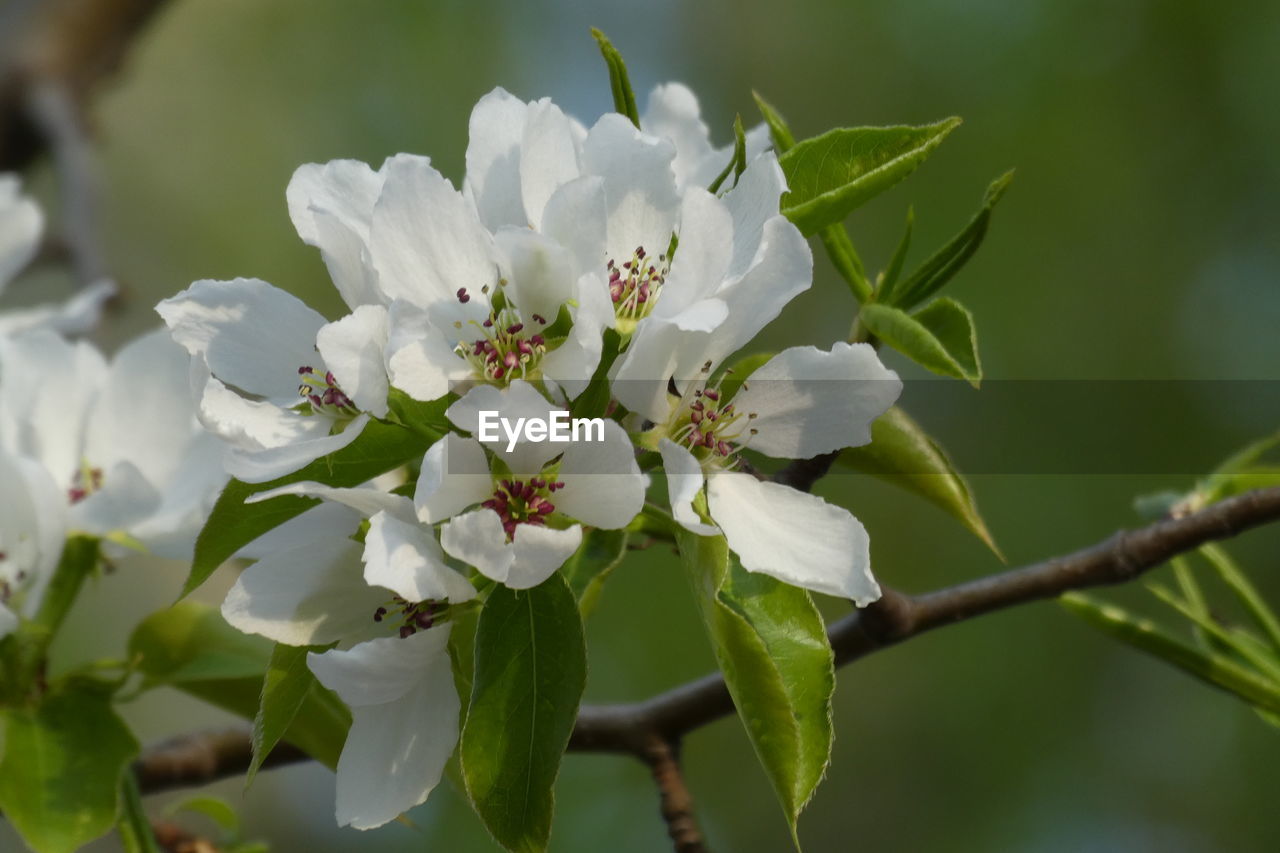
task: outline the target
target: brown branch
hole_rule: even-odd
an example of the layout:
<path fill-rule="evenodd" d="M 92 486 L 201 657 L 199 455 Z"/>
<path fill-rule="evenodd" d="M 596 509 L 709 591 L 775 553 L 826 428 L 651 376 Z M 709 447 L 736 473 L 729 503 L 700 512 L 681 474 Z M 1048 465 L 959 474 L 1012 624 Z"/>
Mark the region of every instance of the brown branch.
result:
<path fill-rule="evenodd" d="M 829 635 L 838 666 L 843 666 L 867 654 L 932 629 L 1019 604 L 1050 598 L 1074 589 L 1125 582 L 1173 557 L 1202 545 L 1280 519 L 1280 486 L 1249 492 L 1184 517 L 1169 519 L 1132 531 L 1118 533 L 1100 544 L 1060 557 L 917 596 L 886 590 L 881 600 L 830 625 Z M 632 754 L 648 762 L 654 738 L 676 744 L 683 735 L 732 713 L 733 704 L 722 676 L 713 673 L 639 703 L 583 706 L 569 744 L 570 751 Z M 246 771 L 251 753 L 247 731 L 184 736 L 148 749 L 136 765 L 142 791 L 150 792 L 186 785 L 199 785 Z M 264 767 L 305 759 L 300 751 L 280 745 Z"/>
<path fill-rule="evenodd" d="M 679 762 L 679 745 L 655 734 L 649 736 L 640 756 L 649 767 L 660 796 L 660 810 L 676 853 L 705 853 L 706 847 L 694 815 L 692 798 L 685 782 Z"/>

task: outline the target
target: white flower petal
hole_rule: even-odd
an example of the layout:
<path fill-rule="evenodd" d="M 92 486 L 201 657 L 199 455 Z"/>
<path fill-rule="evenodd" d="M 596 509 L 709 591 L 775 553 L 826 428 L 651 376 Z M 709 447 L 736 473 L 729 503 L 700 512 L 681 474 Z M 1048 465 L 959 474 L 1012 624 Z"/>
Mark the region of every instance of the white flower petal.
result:
<path fill-rule="evenodd" d="M 333 373 L 338 385 L 359 409 L 380 418 L 387 414 L 389 385 L 383 355 L 388 339 L 388 310 L 381 305 L 365 305 L 357 308 L 350 314 L 321 328 L 317 334 L 316 345 L 329 371 Z"/>
<path fill-rule="evenodd" d="M 372 654 L 405 658 L 417 672 L 417 681 L 401 697 L 383 704 L 354 706 L 352 725 L 337 767 L 336 814 L 338 825 L 369 830 L 395 819 L 400 814 L 424 801 L 440 780 L 458 738 L 460 704 L 453 681 L 449 657 L 443 646 L 450 630 L 447 625 L 416 633 L 402 640 L 372 640 L 379 645 Z M 314 669 L 318 655 L 308 655 Z"/>
<path fill-rule="evenodd" d="M 103 472 L 102 487 L 71 507 L 70 517 L 73 528 L 95 535 L 104 536 L 114 532 L 128 530 L 158 509 L 161 495 L 132 462 L 121 461 Z"/>
<path fill-rule="evenodd" d="M 304 164 L 295 171 L 286 190 L 286 197 L 291 218 L 299 235 L 305 243 L 325 250 L 326 244 L 322 229 L 318 227 L 315 214 L 318 210 L 327 213 L 362 238 L 367 238 L 373 208 L 383 184 L 383 175 L 361 161 L 340 159 L 321 164 Z"/>
<path fill-rule="evenodd" d="M 692 376 L 703 361 L 710 360 L 715 365 L 750 342 L 765 326 L 778 316 L 787 303 L 812 285 L 812 255 L 807 242 L 796 227 L 782 216 L 777 216 L 765 222 L 759 256 L 754 265 L 740 278 L 722 288 L 716 294 L 729 308 L 728 316 L 717 328 L 704 352 L 689 362 L 681 363 L 679 376 Z"/>
<path fill-rule="evenodd" d="M 484 451 L 477 441 L 449 432 L 444 438 L 434 443 L 425 454 L 415 489 L 414 502 L 419 520 L 429 524 L 438 523 L 490 497 L 493 492 L 493 485 Z"/>
<path fill-rule="evenodd" d="M 68 337 L 86 334 L 99 324 L 105 303 L 118 292 L 114 282 L 108 279 L 101 279 L 75 292 L 63 302 L 5 311 L 0 316 L 0 335 L 14 335 L 37 329 L 47 329 Z"/>
<path fill-rule="evenodd" d="M 428 528 L 413 522 L 406 522 L 386 513 L 378 513 L 371 518 L 362 559 L 365 564 L 364 578 L 367 583 L 388 589 L 410 602 L 441 600 L 456 602 L 469 600 L 475 596 L 475 590 L 467 579 L 446 564 L 439 546 Z"/>
<path fill-rule="evenodd" d="M 539 331 L 541 325 L 532 319 L 535 314 L 550 322 L 554 322 L 561 308 L 571 299 L 576 284 L 572 258 L 568 251 L 553 240 L 526 228 L 508 228 L 499 231 L 495 238 L 501 259 L 504 276 L 509 282 L 506 289 L 507 296 L 516 307 L 529 333 Z"/>
<path fill-rule="evenodd" d="M 708 499 L 710 513 L 747 570 L 765 573 L 791 585 L 852 600 L 857 606 L 864 606 L 880 598 L 880 589 L 870 570 L 869 540 L 864 526 L 847 511 L 816 496 L 775 483 L 759 481 L 747 473 L 721 472 L 708 477 Z"/>
<path fill-rule="evenodd" d="M 540 369 L 544 380 L 555 382 L 567 395 L 567 399 L 574 399 L 586 390 L 598 366 L 602 351 L 602 327 L 584 319 L 574 324 L 565 340 L 542 358 Z"/>
<path fill-rule="evenodd" d="M 367 224 L 362 235 L 336 216 L 324 210 L 316 209 L 311 214 L 320 244 L 321 255 L 336 289 L 350 308 L 354 309 L 362 305 L 384 303 L 386 299 L 378 285 L 378 277 L 373 265 L 369 246 Z"/>
<path fill-rule="evenodd" d="M 605 420 L 604 425 L 604 441 L 580 440 L 569 444 L 565 450 L 558 476 L 565 486 L 550 497 L 557 511 L 588 525 L 608 529 L 617 529 L 626 526 L 644 508 L 645 482 L 635 458 L 635 450 L 625 431 L 615 421 Z"/>
<path fill-rule="evenodd" d="M 455 337 L 435 327 L 427 311 L 402 301 L 392 302 L 389 318 L 390 329 L 387 347 L 387 367 L 391 384 L 420 402 L 435 400 L 449 393 L 455 384 L 471 377 L 474 368 L 454 351 Z"/>
<path fill-rule="evenodd" d="M 673 517 L 680 525 L 691 532 L 706 536 L 717 535 L 720 531 L 716 526 L 703 523 L 693 508 L 693 502 L 704 484 L 704 476 L 700 464 L 688 449 L 664 438 L 660 443 L 659 449 L 667 479 L 669 499 Z"/>
<path fill-rule="evenodd" d="M 473 200 L 481 220 L 493 231 L 504 225 L 527 225 L 521 197 L 521 141 L 524 135 L 528 106 L 499 86 L 482 97 L 473 109 L 469 123 L 469 141 L 466 153 L 466 194 Z"/>
<path fill-rule="evenodd" d="M 199 431 L 196 415 L 196 403 L 189 386 L 189 357 L 185 351 L 171 340 L 166 330 L 158 329 L 132 341 L 117 353 L 111 363 L 90 417 L 91 428 L 87 432 L 84 455 L 91 465 L 107 470 L 122 460 L 131 463 L 157 488 L 164 487 L 182 465 L 189 446 Z"/>
<path fill-rule="evenodd" d="M 599 273 L 601 287 L 607 294 L 607 285 L 603 276 L 607 265 L 606 245 L 607 209 L 605 199 L 605 181 L 597 176 L 591 175 L 577 178 L 559 187 L 547 202 L 542 219 L 541 232 L 568 249 L 575 259 L 576 269 L 579 275 L 593 271 Z"/>
<path fill-rule="evenodd" d="M 734 236 L 733 220 L 724 202 L 701 188 L 693 188 L 685 192 L 681 208 L 679 246 L 654 312 L 657 316 L 672 317 L 694 303 L 712 296 L 725 278 L 733 250 Z"/>
<path fill-rule="evenodd" d="M 521 523 L 516 529 L 512 543 L 514 558 L 504 585 L 514 589 L 526 589 L 536 586 L 544 581 L 581 547 L 582 529 L 578 524 L 563 530 Z"/>
<path fill-rule="evenodd" d="M 470 433 L 486 447 L 500 456 L 516 475 L 536 473 L 549 461 L 563 451 L 562 445 L 548 441 L 537 442 L 525 440 L 520 418 L 549 420 L 552 410 L 558 410 L 530 384 L 518 379 L 504 389 L 489 385 L 476 386 L 446 410 L 447 418 L 460 429 Z M 495 440 L 486 441 L 480 432 L 480 415 L 482 411 L 498 414 L 489 418 Z M 518 433 L 515 445 L 509 450 L 510 439 L 499 418 L 507 418 L 509 428 Z"/>
<path fill-rule="evenodd" d="M 903 386 L 895 373 L 885 368 L 869 344 L 836 343 L 828 353 L 809 346 L 785 349 L 750 375 L 745 387 L 735 396 L 734 405 L 740 412 L 757 414 L 751 425 L 757 432 L 751 439 L 750 447 L 775 458 L 804 459 L 843 448 L 863 445 L 871 441 L 871 423 L 894 404 Z"/>
<path fill-rule="evenodd" d="M 658 423 L 664 422 L 670 413 L 668 398 L 668 380 L 684 381 L 699 378 L 706 353 L 717 334 L 681 328 L 674 322 L 651 316 L 639 326 L 627 350 L 614 364 L 610 372 L 610 381 L 614 396 L 626 407 Z"/>
<path fill-rule="evenodd" d="M 395 701 L 422 682 L 426 668 L 437 655 L 447 659 L 447 643 L 450 626 L 446 625 L 418 632 L 406 638 L 382 637 L 359 643 L 350 649 L 308 654 L 308 666 L 323 685 L 334 692 L 353 709 Z"/>
<path fill-rule="evenodd" d="M 232 476 L 249 483 L 260 483 L 269 481 L 293 472 L 321 457 L 340 450 L 355 441 L 369 422 L 369 414 L 362 414 L 346 425 L 341 432 L 282 446 L 256 451 L 247 451 L 233 447 L 224 458 L 224 469 Z"/>
<path fill-rule="evenodd" d="M 11 279 L 33 259 L 38 249 L 43 226 L 43 216 L 37 204 L 31 199 L 22 195 L 18 176 L 5 174 L 0 176 L 0 293 Z"/>
<path fill-rule="evenodd" d="M 397 154 L 385 164 L 386 182 L 374 210 L 371 231 L 371 252 L 381 288 L 388 300 L 401 299 L 423 307 L 442 302 L 457 302 L 457 291 L 464 287 L 477 294 L 483 286 L 495 286 L 498 273 L 490 234 L 482 225 L 472 204 L 423 158 Z"/>
<path fill-rule="evenodd" d="M 232 445 L 250 451 L 278 447 L 328 435 L 332 421 L 327 417 L 319 415 L 307 416 L 269 402 L 250 400 L 227 388 L 222 382 L 206 373 L 197 410 L 197 417 L 205 429 Z"/>
<path fill-rule="evenodd" d="M 516 557 L 514 549 L 507 541 L 501 520 L 495 511 L 484 507 L 451 518 L 442 527 L 440 533 L 440 543 L 444 551 L 455 558 L 475 568 L 488 578 L 506 584 Z"/>
<path fill-rule="evenodd" d="M 0 603 L 0 639 L 2 639 L 15 630 L 19 623 L 18 617 L 2 603 Z"/>
<path fill-rule="evenodd" d="M 327 535 L 291 548 L 272 552 L 243 571 L 226 596 L 221 609 L 228 623 L 242 631 L 264 636 L 277 642 L 298 646 L 328 644 L 366 629 L 372 621 L 376 608 L 385 603 L 388 597 L 385 591 L 369 586 L 361 576 L 360 545 L 331 531 Z"/>
<path fill-rule="evenodd" d="M 572 123 L 558 107 L 548 99 L 542 99 L 529 105 L 520 144 L 519 178 L 524 210 L 528 224 L 535 229 L 541 228 L 544 209 L 549 199 L 560 186 L 578 177 L 580 152 Z"/>
<path fill-rule="evenodd" d="M 237 279 L 230 281 L 199 280 L 179 294 L 157 304 L 156 309 L 169 328 L 175 340 L 192 354 L 203 356 L 211 371 L 223 382 L 254 394 L 278 400 L 297 398 L 298 368 L 314 364 L 316 332 L 326 323 L 323 317 L 292 295 L 257 279 Z"/>
<path fill-rule="evenodd" d="M 750 266 L 756 256 L 757 248 L 764 237 L 763 231 L 766 221 L 779 214 L 780 197 L 786 190 L 785 178 L 775 154 L 771 151 L 760 155 L 750 162 L 734 187 L 722 198 L 733 219 L 734 248 L 730 271 L 740 275 Z"/>
<path fill-rule="evenodd" d="M 651 91 L 641 121 L 641 127 L 646 133 L 669 139 L 674 144 L 676 155 L 673 164 L 674 173 L 678 184 L 686 188 L 701 164 L 713 153 L 708 128 L 701 118 L 697 98 L 687 86 L 679 83 L 671 83 L 657 86 Z M 703 187 L 711 182 L 705 180 Z"/>
<path fill-rule="evenodd" d="M 345 488 L 331 487 L 319 482 L 302 481 L 255 493 L 244 501 L 248 505 L 287 495 L 318 498 L 348 507 L 366 517 L 385 512 L 407 521 L 414 520 L 413 503 L 404 496 L 367 487 Z"/>
<path fill-rule="evenodd" d="M 615 113 L 607 113 L 589 131 L 583 150 L 584 173 L 599 175 L 604 179 L 608 215 L 607 238 L 607 256 L 620 264 L 629 259 L 637 247 L 644 247 L 651 255 L 665 252 L 675 228 L 679 207 L 679 199 L 671 166 L 676 152 L 670 142 L 643 134 L 625 117 Z"/>

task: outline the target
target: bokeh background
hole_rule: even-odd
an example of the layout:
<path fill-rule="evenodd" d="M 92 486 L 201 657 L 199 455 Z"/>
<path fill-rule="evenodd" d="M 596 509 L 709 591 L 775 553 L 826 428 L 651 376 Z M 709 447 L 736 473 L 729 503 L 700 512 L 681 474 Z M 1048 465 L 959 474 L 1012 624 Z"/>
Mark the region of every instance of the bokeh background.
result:
<path fill-rule="evenodd" d="M 998 379 L 1280 379 L 1280 244 L 1277 240 L 1280 4 L 1122 0 L 919 0 L 894 4 L 832 0 L 589 3 L 560 0 L 349 3 L 338 0 L 175 0 L 133 50 L 125 72 L 97 102 L 107 252 L 129 295 L 98 336 L 107 348 L 156 323 L 149 306 L 199 278 L 264 277 L 333 316 L 340 308 L 317 254 L 293 234 L 283 192 L 296 165 L 346 156 L 376 163 L 398 151 L 426 152 L 447 175 L 460 179 L 470 105 L 498 84 L 527 99 L 547 95 L 586 121 L 610 107 L 608 81 L 587 27 L 601 26 L 625 54 L 641 99 L 655 83 L 680 79 L 696 89 L 718 141 L 726 143 L 735 112 L 753 122 L 752 87 L 765 94 L 804 136 L 835 125 L 921 123 L 958 113 L 966 122 L 914 177 L 856 213 L 849 225 L 869 267 L 882 268 L 897 241 L 907 206 L 915 205 L 917 261 L 967 221 L 988 181 L 1014 165 L 1019 170 L 982 250 L 951 291 L 975 311 L 987 376 Z M 1280 849 L 1280 737 L 1243 706 L 1096 634 L 1051 603 L 1036 604 L 926 635 L 841 671 L 836 699 L 837 743 L 829 775 L 799 824 L 807 851 L 1266 851 Z M 714 664 L 675 558 L 650 550 L 617 570 L 590 625 L 590 701 L 635 700 L 708 671 Z M 444 786 L 404 824 L 364 834 L 332 827 L 333 777 L 317 766 L 266 772 L 246 797 L 238 779 L 212 789 L 243 809 L 247 833 L 283 851 L 496 850 L 462 799 Z M 1122 456 L 1099 466 L 1111 474 L 979 474 L 971 478 L 985 516 L 1012 565 L 1071 550 L 1137 521 L 1131 498 L 1149 490 L 1189 486 L 1188 476 L 1126 475 Z M 886 584 L 918 592 L 1001 569 L 1000 561 L 943 514 L 884 484 L 845 475 L 824 483 L 821 493 L 854 509 L 872 532 L 874 568 Z M 568 755 L 560 777 L 552 850 L 629 853 L 667 849 L 654 791 L 643 767 L 627 758 Z M 689 737 L 683 751 L 701 822 L 714 850 L 786 851 L 788 830 L 738 721 L 726 719 Z M 59 649 L 65 659 L 123 651 L 127 625 L 175 597 L 183 567 L 158 565 L 101 581 L 77 613 L 80 630 Z M 1250 415 L 1246 399 L 1190 394 L 1180 415 L 1091 413 L 1123 442 L 1148 434 L 1207 459 L 1230 453 Z M 843 339 L 854 303 L 821 258 L 816 283 L 759 342 L 762 349 Z M 177 695 L 153 694 L 126 710 L 146 741 L 227 719 Z M 1279 535 L 1259 531 L 1231 546 L 1274 601 L 1280 599 Z M 1048 469 L 1074 436 L 1046 418 L 1032 438 Z M 14 287 L 21 299 L 61 285 L 47 272 Z M 56 210 L 51 174 L 36 169 L 32 187 Z M 1132 588 L 1106 594 L 1142 609 L 1149 597 Z M 937 412 L 926 425 L 947 444 L 948 418 Z M 150 799 L 157 811 L 183 793 Z M 0 826 L 0 849 L 18 843 Z"/>

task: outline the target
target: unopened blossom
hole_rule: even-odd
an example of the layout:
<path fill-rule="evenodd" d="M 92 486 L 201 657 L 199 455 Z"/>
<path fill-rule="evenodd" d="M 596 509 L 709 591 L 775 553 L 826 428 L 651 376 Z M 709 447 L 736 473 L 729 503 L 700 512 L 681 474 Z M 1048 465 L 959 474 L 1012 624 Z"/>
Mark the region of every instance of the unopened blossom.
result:
<path fill-rule="evenodd" d="M 187 357 L 160 329 L 133 340 L 108 361 L 88 342 L 70 342 L 49 331 L 39 330 L 0 340 L 0 443 L 11 452 L 39 462 L 60 490 L 71 530 L 142 544 L 153 553 L 174 558 L 189 556 L 196 534 L 225 478 L 218 461 L 216 441 L 199 426 L 191 393 Z"/>
<path fill-rule="evenodd" d="M 877 599 L 881 592 L 870 570 L 869 541 L 863 525 L 849 512 L 818 497 L 735 469 L 743 448 L 781 459 L 803 459 L 870 442 L 870 425 L 895 402 L 903 386 L 894 372 L 885 368 L 870 345 L 838 343 L 829 352 L 803 346 L 784 350 L 753 372 L 731 398 L 719 384 L 707 384 L 705 377 L 689 382 L 683 394 L 669 401 L 669 415 L 656 431 L 674 518 L 686 529 L 705 536 L 722 533 L 744 567 L 811 590 L 847 598 L 861 606 Z M 710 525 L 699 518 L 694 504 L 704 486 Z"/>
<path fill-rule="evenodd" d="M 0 639 L 18 627 L 20 617 L 32 617 L 38 608 L 45 589 L 58 564 L 66 536 L 67 505 L 49 473 L 37 461 L 17 456 L 0 444 Z"/>
<path fill-rule="evenodd" d="M 334 650 L 308 654 L 308 665 L 323 685 L 335 691 L 352 710 L 353 723 L 337 765 L 337 823 L 363 829 L 378 827 L 425 800 L 438 781 L 458 739 L 459 700 L 454 686 L 447 649 L 450 607 L 475 596 L 467 579 L 443 563 L 436 546 L 435 559 L 423 560 L 424 546 L 410 500 L 372 488 L 329 490 L 343 500 L 320 505 L 273 532 L 266 554 L 243 572 L 224 600 L 222 611 L 229 623 L 241 630 L 294 646 L 339 644 Z M 362 514 L 373 516 L 362 545 L 354 539 Z"/>
<path fill-rule="evenodd" d="M 265 482 L 291 472 L 354 441 L 372 417 L 386 416 L 388 387 L 383 356 L 386 334 L 386 311 L 382 306 L 366 305 L 331 323 L 293 296 L 258 279 L 237 279 L 230 281 L 201 280 L 156 306 L 174 340 L 190 353 L 203 379 L 197 412 L 203 425 L 226 444 L 225 467 L 228 473 L 246 482 Z"/>
<path fill-rule="evenodd" d="M 0 173 L 0 295 L 10 282 L 36 256 L 44 227 L 44 217 L 35 202 L 22 194 L 20 181 L 16 175 Z M 0 334 L 12 335 L 30 329 L 46 328 L 65 334 L 79 334 L 87 331 L 97 324 L 104 304 L 115 292 L 115 286 L 108 280 L 101 280 L 86 287 L 60 305 L 46 305 L 0 311 Z"/>

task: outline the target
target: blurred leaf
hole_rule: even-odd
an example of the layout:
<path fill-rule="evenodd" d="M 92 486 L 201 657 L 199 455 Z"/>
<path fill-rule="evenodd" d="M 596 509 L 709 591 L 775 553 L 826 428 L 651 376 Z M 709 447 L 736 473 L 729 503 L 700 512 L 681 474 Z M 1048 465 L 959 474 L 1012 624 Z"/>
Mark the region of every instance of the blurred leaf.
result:
<path fill-rule="evenodd" d="M 341 450 L 315 461 L 294 473 L 266 483 L 250 484 L 232 479 L 222 492 L 197 540 L 191 570 L 181 594 L 185 596 L 201 585 L 220 566 L 241 548 L 271 530 L 319 503 L 318 499 L 286 495 L 256 504 L 245 504 L 245 500 L 257 493 L 291 483 L 312 480 L 340 487 L 355 487 L 377 476 L 421 457 L 433 441 L 429 436 L 399 425 L 372 420 L 356 440 Z"/>
<path fill-rule="evenodd" d="M 416 432 L 433 442 L 451 430 L 452 426 L 445 415 L 446 410 L 457 399 L 457 395 L 452 393 L 443 396 L 436 400 L 425 402 L 416 400 L 399 389 L 391 388 L 388 397 L 388 403 L 391 415 L 396 423 Z"/>
<path fill-rule="evenodd" d="M 1240 632 L 1229 631 L 1208 615 L 1197 612 L 1194 607 L 1181 600 L 1169 590 L 1157 584 L 1149 584 L 1148 588 L 1159 599 L 1173 608 L 1222 646 L 1240 662 L 1262 671 L 1264 676 L 1272 678 L 1280 678 L 1280 661 L 1276 660 L 1272 651 L 1264 645 L 1261 649 Z"/>
<path fill-rule="evenodd" d="M 259 706 L 253 720 L 252 741 L 253 752 L 245 783 L 246 788 L 252 783 L 260 766 L 296 718 L 311 692 L 323 690 L 307 665 L 307 654 L 317 647 L 298 647 L 277 643 L 273 648 L 263 682 Z"/>
<path fill-rule="evenodd" d="M 36 708 L 15 708 L 2 711 L 4 755 L 0 762 L 0 810 L 35 853 L 69 853 L 110 830 L 116 822 L 121 778 L 140 746 L 111 706 L 110 692 L 83 684 L 49 693 Z"/>
<path fill-rule="evenodd" d="M 163 853 L 156 839 L 150 822 L 143 807 L 135 776 L 132 772 L 122 772 L 119 799 L 119 813 L 117 819 L 117 830 L 125 853 Z"/>
<path fill-rule="evenodd" d="M 586 677 L 586 660 L 581 620 L 575 598 L 559 572 L 528 591 L 496 585 L 481 610 L 476 636 L 474 684 L 458 751 L 468 794 L 479 815 L 496 840 L 511 851 L 544 851 L 550 834 L 554 800 L 553 786 L 576 716 Z"/>
<path fill-rule="evenodd" d="M 916 169 L 940 142 L 961 122 L 953 117 L 932 125 L 923 126 L 871 127 L 836 129 L 798 143 L 779 157 L 790 190 L 782 198 L 782 212 L 809 237 L 827 226 L 841 223 L 854 209 L 900 181 Z"/>
<path fill-rule="evenodd" d="M 883 303 L 908 308 L 922 303 L 947 283 L 975 253 L 984 239 L 994 207 L 1003 195 L 1014 175 L 1012 169 L 993 181 L 987 188 L 981 207 L 964 229 L 927 260 L 897 287 L 886 282 L 876 298 Z"/>
<path fill-rule="evenodd" d="M 1250 615 L 1262 630 L 1273 647 L 1273 655 L 1280 654 L 1280 620 L 1266 602 L 1241 569 L 1223 548 L 1213 543 L 1208 543 L 1200 547 L 1199 552 L 1215 569 L 1224 582 L 1235 594 Z"/>
<path fill-rule="evenodd" d="M 1149 620 L 1138 618 L 1113 605 L 1104 604 L 1080 593 L 1067 593 L 1059 599 L 1066 609 L 1118 640 L 1157 657 L 1211 685 L 1233 694 L 1263 711 L 1280 714 L 1280 685 L 1239 665 L 1225 656 L 1204 651 L 1181 641 L 1160 630 Z"/>
<path fill-rule="evenodd" d="M 1201 506 L 1218 502 L 1258 488 L 1265 488 L 1280 485 L 1280 466 L 1257 466 L 1237 471 L 1211 475 L 1198 489 Z"/>
<path fill-rule="evenodd" d="M 587 618 L 595 607 L 607 576 L 625 557 L 628 535 L 625 530 L 609 530 L 590 528 L 585 531 L 581 546 L 560 570 L 576 599 L 583 619 Z"/>
<path fill-rule="evenodd" d="M 959 303 L 944 296 L 910 315 L 898 308 L 872 303 L 864 305 L 858 315 L 860 322 L 881 340 L 931 371 L 949 377 L 965 379 L 976 387 L 980 384 L 982 373 L 976 345 L 976 335 L 971 314 Z"/>
<path fill-rule="evenodd" d="M 798 816 L 817 788 L 829 763 L 832 735 L 830 702 L 834 686 L 834 662 L 823 622 L 807 592 L 758 573 L 747 572 L 732 559 L 724 536 L 702 537 L 682 529 L 678 534 L 679 547 L 719 664 L 750 739 L 778 795 L 794 839 Z"/>
<path fill-rule="evenodd" d="M 636 99 L 629 80 L 629 76 L 623 58 L 602 31 L 593 27 L 590 32 L 597 42 L 608 69 L 615 111 L 629 118 L 636 127 L 640 128 L 640 122 Z"/>
<path fill-rule="evenodd" d="M 234 808 L 226 801 L 216 797 L 200 795 L 178 801 L 165 808 L 165 814 L 171 816 L 183 811 L 196 813 L 208 817 L 233 838 L 239 835 L 240 827 L 240 819 Z"/>
<path fill-rule="evenodd" d="M 216 608 L 195 602 L 185 601 L 145 618 L 135 629 L 128 642 L 130 656 L 150 686 L 163 685 L 173 687 L 250 721 L 258 712 L 266 672 L 274 645 L 264 638 L 243 634 L 225 622 Z M 333 694 L 318 687 L 309 692 L 302 708 L 285 731 L 284 738 L 330 768 L 335 767 L 350 724 L 350 713 Z"/>
<path fill-rule="evenodd" d="M 872 441 L 868 445 L 844 449 L 837 458 L 841 465 L 876 477 L 914 493 L 937 506 L 959 521 L 1003 560 L 1002 556 L 978 509 L 970 487 L 942 449 L 905 411 L 895 405 L 871 425 Z"/>

